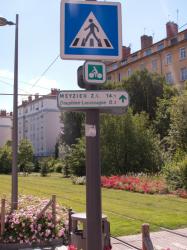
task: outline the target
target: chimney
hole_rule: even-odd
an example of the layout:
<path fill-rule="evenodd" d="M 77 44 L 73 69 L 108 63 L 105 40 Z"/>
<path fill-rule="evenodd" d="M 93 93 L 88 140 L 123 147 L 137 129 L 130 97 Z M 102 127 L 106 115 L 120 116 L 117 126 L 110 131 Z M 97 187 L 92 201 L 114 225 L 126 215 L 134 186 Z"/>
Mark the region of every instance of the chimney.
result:
<path fill-rule="evenodd" d="M 35 95 L 35 99 L 36 101 L 39 97 L 39 94 L 37 92 Z"/>
<path fill-rule="evenodd" d="M 22 104 L 24 107 L 27 103 L 27 100 L 22 100 Z"/>
<path fill-rule="evenodd" d="M 151 36 L 150 36 L 145 35 L 141 36 L 141 49 L 144 49 L 150 47 L 153 43 L 153 37 Z"/>
<path fill-rule="evenodd" d="M 167 38 L 176 36 L 178 33 L 178 25 L 175 23 L 170 21 L 166 23 L 166 26 Z"/>
<path fill-rule="evenodd" d="M 129 47 L 123 46 L 122 49 L 122 60 L 129 58 L 128 57 L 131 53 L 131 48 Z"/>
<path fill-rule="evenodd" d="M 51 91 L 51 95 L 55 95 L 56 96 L 58 94 L 59 90 L 60 89 L 52 88 Z"/>
<path fill-rule="evenodd" d="M 32 97 L 31 94 L 28 98 L 29 103 L 32 102 Z"/>
<path fill-rule="evenodd" d="M 6 110 L 1 110 L 0 112 L 0 116 L 6 116 Z"/>

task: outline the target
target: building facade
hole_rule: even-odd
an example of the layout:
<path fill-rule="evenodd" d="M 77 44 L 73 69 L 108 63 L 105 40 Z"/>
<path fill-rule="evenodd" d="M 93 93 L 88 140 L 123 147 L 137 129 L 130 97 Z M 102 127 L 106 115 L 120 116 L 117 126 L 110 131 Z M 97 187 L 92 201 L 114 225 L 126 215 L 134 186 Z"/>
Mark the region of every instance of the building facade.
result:
<path fill-rule="evenodd" d="M 131 54 L 131 50 L 130 47 L 123 47 L 123 57 L 121 61 L 112 63 L 107 66 L 107 80 L 115 82 L 118 82 L 125 78 L 127 78 L 133 73 L 139 70 L 147 69 L 150 72 L 155 72 L 165 77 L 168 84 L 175 84 L 179 87 L 183 87 L 184 83 L 187 79 L 187 29 L 182 31 L 183 32 L 178 32 L 178 25 L 173 22 L 168 22 L 166 25 L 166 38 L 154 44 L 152 36 L 143 35 L 141 38 L 141 50 Z"/>
<path fill-rule="evenodd" d="M 12 113 L 7 113 L 6 110 L 1 110 L 0 113 L 0 147 L 4 146 L 6 143 L 8 141 L 12 139 Z"/>
<path fill-rule="evenodd" d="M 51 94 L 41 97 L 37 93 L 33 100 L 31 96 L 29 96 L 27 101 L 22 101 L 22 105 L 18 106 L 18 142 L 24 138 L 29 140 L 32 144 L 34 149 L 34 155 L 38 157 L 47 156 L 53 156 L 55 152 L 55 145 L 57 141 L 59 134 L 60 134 L 62 125 L 60 121 L 60 112 L 57 106 L 57 97 L 58 89 L 51 89 Z"/>

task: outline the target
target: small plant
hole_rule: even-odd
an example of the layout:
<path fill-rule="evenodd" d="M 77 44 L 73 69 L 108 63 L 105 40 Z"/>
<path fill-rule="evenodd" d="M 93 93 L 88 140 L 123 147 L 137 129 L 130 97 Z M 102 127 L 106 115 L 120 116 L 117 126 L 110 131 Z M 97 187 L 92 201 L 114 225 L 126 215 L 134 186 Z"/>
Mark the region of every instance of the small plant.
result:
<path fill-rule="evenodd" d="M 27 243 L 31 245 L 36 244 L 47 241 L 50 241 L 54 239 L 62 239 L 64 244 L 66 243 L 67 239 L 66 234 L 66 230 L 67 210 L 57 205 L 57 211 L 56 227 L 53 223 L 52 216 L 52 211 L 47 209 L 46 213 L 41 216 L 38 216 L 44 206 L 45 207 L 49 200 L 46 200 L 31 196 L 23 196 L 19 198 L 19 209 L 13 212 L 6 215 L 5 220 L 5 227 L 4 234 L 0 238 L 0 242 L 7 243 Z"/>

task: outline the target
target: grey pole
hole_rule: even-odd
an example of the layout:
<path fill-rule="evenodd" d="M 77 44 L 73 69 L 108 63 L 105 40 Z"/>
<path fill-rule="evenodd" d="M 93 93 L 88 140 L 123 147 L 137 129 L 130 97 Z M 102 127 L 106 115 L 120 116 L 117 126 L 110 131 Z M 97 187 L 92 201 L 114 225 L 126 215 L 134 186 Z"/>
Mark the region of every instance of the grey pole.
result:
<path fill-rule="evenodd" d="M 91 109 L 86 112 L 86 125 L 94 125 L 96 130 L 96 136 L 92 137 L 86 136 L 86 206 L 87 228 L 86 250 L 102 250 L 102 219 L 101 196 L 101 180 L 100 182 L 101 176 L 100 157 L 99 136 L 100 138 L 99 123 L 99 109 Z M 97 1 L 95 0 L 86 0 L 89 1 Z M 86 88 L 89 89 L 95 89 L 93 88 Z"/>
<path fill-rule="evenodd" d="M 17 102 L 18 98 L 18 26 L 19 16 L 20 15 L 16 14 L 16 18 L 15 35 L 15 48 L 14 67 L 14 87 L 13 106 L 13 123 L 12 142 L 12 150 L 13 154 L 12 167 L 12 210 L 17 209 L 18 203 L 18 170 L 17 165 L 18 145 L 18 100 Z"/>
<path fill-rule="evenodd" d="M 86 204 L 87 226 L 87 233 L 86 250 L 102 250 L 102 246 L 101 215 L 102 214 L 101 207 L 101 185 L 100 181 L 101 175 L 100 167 L 99 132 L 99 109 L 93 109 L 86 112 L 86 125 L 94 125 L 96 130 L 96 137 L 86 137 L 86 200 L 87 200 Z"/>

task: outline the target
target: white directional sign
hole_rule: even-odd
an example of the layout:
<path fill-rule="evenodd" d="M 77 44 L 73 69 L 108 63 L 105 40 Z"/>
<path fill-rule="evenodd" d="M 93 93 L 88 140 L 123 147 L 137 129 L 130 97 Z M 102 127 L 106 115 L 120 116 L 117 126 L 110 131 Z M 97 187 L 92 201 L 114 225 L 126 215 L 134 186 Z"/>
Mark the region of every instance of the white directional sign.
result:
<path fill-rule="evenodd" d="M 121 20 L 121 7 L 120 3 L 88 1 L 62 0 L 61 5 L 61 59 L 78 59 L 82 60 L 86 59 L 95 60 L 117 60 L 121 59 L 122 53 L 122 43 Z"/>
<path fill-rule="evenodd" d="M 68 110 L 75 109 L 82 109 L 99 108 L 103 109 L 120 108 L 127 107 L 129 103 L 129 99 L 128 95 L 126 91 L 115 91 L 111 90 L 105 91 L 106 90 L 102 91 L 63 91 L 59 93 L 57 101 L 58 107 L 61 109 L 70 109 Z"/>

